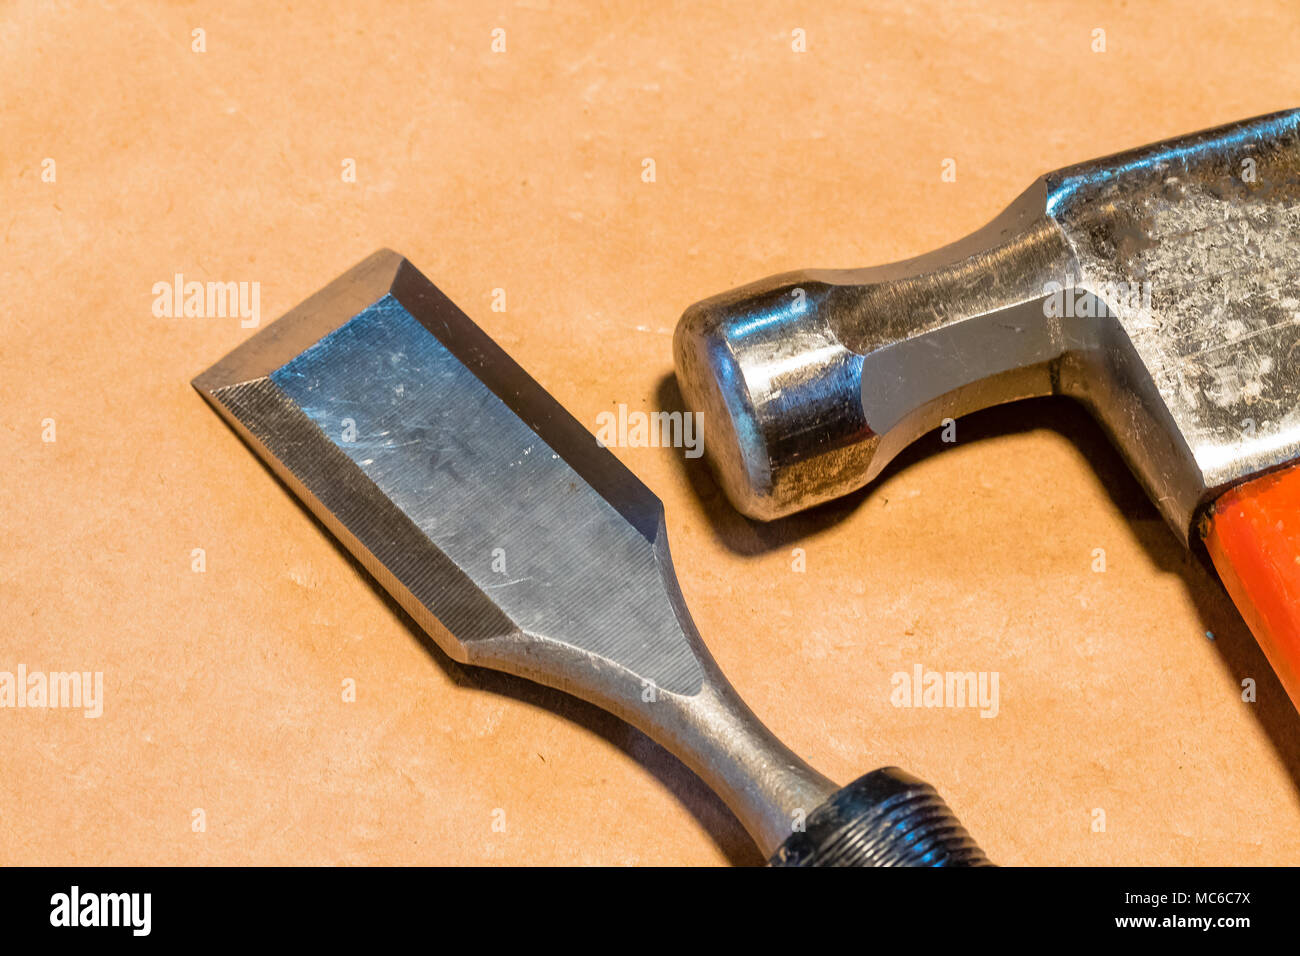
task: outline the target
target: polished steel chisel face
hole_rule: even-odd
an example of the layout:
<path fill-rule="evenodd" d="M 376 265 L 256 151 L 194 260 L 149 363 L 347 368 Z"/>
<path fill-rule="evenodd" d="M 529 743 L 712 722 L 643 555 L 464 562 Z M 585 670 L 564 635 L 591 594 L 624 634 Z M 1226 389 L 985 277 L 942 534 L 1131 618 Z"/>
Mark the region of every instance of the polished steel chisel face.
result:
<path fill-rule="evenodd" d="M 680 695 L 700 689 L 703 674 L 675 615 L 653 552 L 662 510 L 657 499 L 551 399 L 541 403 L 498 374 L 505 370 L 458 312 L 428 284 L 411 303 L 429 307 L 423 326 L 394 291 L 377 290 L 374 302 L 336 325 L 326 309 L 296 312 L 280 322 L 322 325 L 320 339 L 286 360 L 255 339 L 245 347 L 268 367 L 253 380 L 219 385 L 223 365 L 199 381 L 217 405 L 249 433 L 373 558 L 414 615 L 438 619 L 450 638 L 449 654 L 474 663 L 484 643 L 507 642 L 489 654 L 521 649 L 517 636 L 560 646 L 637 675 L 628 692 L 639 696 L 642 681 Z M 507 404 L 479 374 L 515 401 L 531 401 L 523 411 L 569 450 L 585 445 L 587 453 L 569 462 Z M 578 469 L 590 462 L 604 469 L 605 497 Z M 452 352 L 453 346 L 479 365 L 477 375 Z"/>
<path fill-rule="evenodd" d="M 702 671 L 678 625 L 658 574 L 651 537 L 647 538 L 617 510 L 624 503 L 648 516 L 654 507 L 644 488 L 629 488 L 626 502 L 608 501 L 389 294 L 270 374 L 258 391 L 274 389 L 307 419 L 300 429 L 269 437 L 278 459 L 328 493 L 331 483 L 304 454 L 301 432 L 313 424 L 408 522 L 425 546 L 411 550 L 395 549 L 386 525 L 369 521 L 369 512 L 349 512 L 342 498 L 332 512 L 350 516 L 349 528 L 419 602 L 465 643 L 522 632 L 539 641 L 554 642 L 621 666 L 672 693 L 693 694 L 701 687 Z M 454 588 L 425 564 L 432 548 L 460 571 Z M 235 415 L 245 410 L 239 395 L 227 396 Z"/>
<path fill-rule="evenodd" d="M 835 787 L 777 741 L 735 695 L 704 648 L 683 603 L 669 558 L 660 501 L 432 284 L 399 255 L 379 252 L 245 343 L 195 381 L 194 385 L 449 655 L 458 661 L 505 670 L 576 694 L 613 711 L 668 747 L 721 794 L 768 854 L 789 834 L 792 819 L 818 805 Z"/>

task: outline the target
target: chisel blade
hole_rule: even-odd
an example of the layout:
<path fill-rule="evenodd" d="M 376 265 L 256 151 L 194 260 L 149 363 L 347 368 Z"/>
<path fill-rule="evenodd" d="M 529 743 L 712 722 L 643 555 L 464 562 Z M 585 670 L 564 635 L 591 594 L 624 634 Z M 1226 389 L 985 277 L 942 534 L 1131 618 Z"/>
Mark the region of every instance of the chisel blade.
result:
<path fill-rule="evenodd" d="M 662 506 L 649 490 L 412 265 L 387 250 L 371 257 L 255 336 L 194 381 L 201 392 L 450 655 L 461 662 L 483 663 L 569 687 L 578 670 L 621 674 L 626 691 L 636 697 L 647 683 L 677 695 L 697 692 L 704 675 L 680 619 L 675 589 L 661 574 Z M 546 659 L 561 672 L 537 673 Z"/>
<path fill-rule="evenodd" d="M 836 788 L 777 739 L 746 707 L 712 660 L 689 617 L 671 565 L 660 501 L 458 308 L 400 255 L 378 252 L 247 341 L 193 382 L 205 398 L 437 643 L 456 661 L 504 670 L 572 693 L 617 714 L 675 753 L 725 800 L 766 854 L 776 851 L 806 809 L 820 805 Z"/>

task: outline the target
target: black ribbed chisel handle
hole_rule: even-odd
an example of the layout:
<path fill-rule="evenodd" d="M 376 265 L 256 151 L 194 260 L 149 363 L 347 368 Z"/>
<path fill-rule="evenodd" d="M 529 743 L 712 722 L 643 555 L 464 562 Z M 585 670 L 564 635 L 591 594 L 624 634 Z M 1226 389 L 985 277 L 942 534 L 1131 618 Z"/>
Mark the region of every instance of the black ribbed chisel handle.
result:
<path fill-rule="evenodd" d="M 770 862 L 778 866 L 988 866 L 992 865 L 933 787 L 899 768 L 887 767 L 866 774 L 836 792 L 808 816 L 804 830 L 793 833 L 777 850 Z"/>

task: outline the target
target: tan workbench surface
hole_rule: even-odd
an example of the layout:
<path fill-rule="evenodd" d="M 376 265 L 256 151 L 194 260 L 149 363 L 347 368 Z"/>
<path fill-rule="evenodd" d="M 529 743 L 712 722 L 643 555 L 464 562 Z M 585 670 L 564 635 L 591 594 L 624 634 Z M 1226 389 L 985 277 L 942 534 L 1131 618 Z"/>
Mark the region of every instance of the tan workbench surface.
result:
<path fill-rule="evenodd" d="M 1293 3 L 877 3 L 579 6 L 537 1 L 492 5 L 305 4 L 288 13 L 264 3 L 9 5 L 0 34 L 0 89 L 4 90 L 0 379 L 0 670 L 102 672 L 102 716 L 47 708 L 0 709 L 0 863 L 758 863 L 756 851 L 722 804 L 672 758 L 618 721 L 556 692 L 458 666 L 427 649 L 365 576 L 190 388 L 188 380 L 252 333 L 237 318 L 157 316 L 155 285 L 175 279 L 258 283 L 263 326 L 379 246 L 401 250 L 586 424 L 620 404 L 646 411 L 672 404 L 670 333 L 683 307 L 702 297 L 787 268 L 872 265 L 926 251 L 980 227 L 1043 171 L 1126 147 L 1290 106 L 1300 100 L 1300 8 Z M 930 437 L 868 493 L 778 526 L 753 526 L 729 512 L 703 466 L 668 448 L 618 448 L 615 453 L 663 499 L 682 590 L 712 651 L 754 709 L 817 768 L 843 782 L 882 764 L 900 764 L 936 784 L 994 860 L 1006 864 L 1279 864 L 1300 862 L 1300 721 L 1214 578 L 1179 545 L 1084 411 L 1045 400 L 965 419 L 952 446 Z M 891 705 L 891 674 L 914 669 L 999 673 L 998 713 Z M 1258 701 L 1242 702 L 1242 679 L 1255 678 Z"/>

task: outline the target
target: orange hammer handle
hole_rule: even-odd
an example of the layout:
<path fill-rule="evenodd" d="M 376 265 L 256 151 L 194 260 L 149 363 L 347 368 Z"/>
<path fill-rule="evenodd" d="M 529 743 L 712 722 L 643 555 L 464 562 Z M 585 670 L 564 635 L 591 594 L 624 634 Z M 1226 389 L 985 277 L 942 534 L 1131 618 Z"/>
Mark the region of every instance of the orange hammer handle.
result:
<path fill-rule="evenodd" d="M 1300 466 L 1294 466 L 1244 483 L 1223 494 L 1214 505 L 1204 530 L 1204 542 L 1225 586 L 1296 707 L 1300 710 Z"/>

